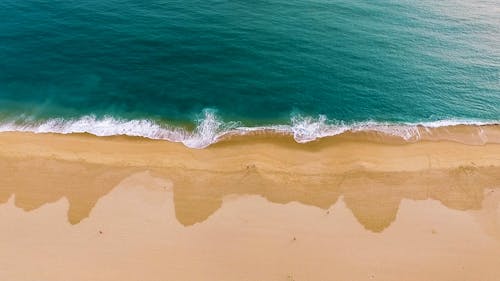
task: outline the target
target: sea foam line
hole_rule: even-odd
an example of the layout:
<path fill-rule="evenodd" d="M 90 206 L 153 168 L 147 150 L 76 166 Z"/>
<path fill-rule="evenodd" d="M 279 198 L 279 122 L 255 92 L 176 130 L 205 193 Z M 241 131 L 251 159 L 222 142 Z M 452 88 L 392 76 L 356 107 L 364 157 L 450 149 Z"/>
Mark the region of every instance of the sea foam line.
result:
<path fill-rule="evenodd" d="M 347 132 L 356 132 L 371 131 L 401 138 L 406 141 L 416 141 L 420 139 L 422 130 L 434 128 L 462 125 L 485 125 L 500 124 L 496 122 L 491 122 L 463 120 L 446 120 L 418 123 L 382 123 L 370 121 L 349 124 L 329 120 L 323 115 L 315 117 L 296 115 L 292 116 L 290 124 L 262 126 L 256 127 L 244 127 L 238 122 L 223 122 L 214 112 L 206 110 L 201 119 L 197 120 L 197 127 L 191 131 L 184 128 L 164 125 L 151 120 L 142 119 L 138 120 L 126 120 L 107 116 L 100 118 L 92 115 L 74 119 L 68 119 L 56 118 L 38 122 L 26 120 L 13 120 L 0 123 L 0 132 L 10 132 L 15 131 L 39 133 L 57 133 L 61 134 L 82 133 L 87 133 L 99 136 L 106 136 L 127 135 L 174 142 L 180 142 L 191 148 L 204 148 L 222 139 L 228 135 L 244 135 L 264 131 L 274 133 L 291 135 L 299 143 L 304 143 L 316 140 L 320 138 L 338 135 Z"/>

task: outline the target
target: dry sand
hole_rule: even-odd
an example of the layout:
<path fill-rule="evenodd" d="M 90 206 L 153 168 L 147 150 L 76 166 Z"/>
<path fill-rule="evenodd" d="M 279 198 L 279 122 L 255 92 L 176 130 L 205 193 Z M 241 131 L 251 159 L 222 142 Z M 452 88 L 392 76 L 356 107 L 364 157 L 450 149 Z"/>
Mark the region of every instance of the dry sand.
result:
<path fill-rule="evenodd" d="M 362 136 L 347 136 L 327 139 L 304 145 L 295 144 L 289 137 L 260 136 L 231 139 L 202 150 L 187 149 L 180 144 L 125 137 L 100 138 L 87 135 L 62 135 L 19 133 L 0 133 L 0 280 L 142 280 L 493 280 L 498 280 L 500 270 L 500 144 L 466 145 L 455 142 L 426 141 L 410 144 L 370 141 Z"/>

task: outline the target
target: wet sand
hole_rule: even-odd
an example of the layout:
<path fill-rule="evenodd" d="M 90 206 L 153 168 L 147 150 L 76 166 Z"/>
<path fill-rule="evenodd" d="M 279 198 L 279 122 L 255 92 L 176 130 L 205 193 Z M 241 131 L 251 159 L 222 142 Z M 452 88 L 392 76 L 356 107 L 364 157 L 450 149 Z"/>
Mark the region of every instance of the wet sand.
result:
<path fill-rule="evenodd" d="M 126 137 L 99 138 L 87 135 L 62 135 L 19 133 L 0 133 L 0 280 L 497 280 L 500 270 L 500 144 L 469 145 L 453 142 L 383 143 L 350 136 L 329 139 L 304 145 L 295 144 L 288 137 L 274 138 L 261 137 L 232 139 L 201 150 L 188 149 L 179 144 Z"/>

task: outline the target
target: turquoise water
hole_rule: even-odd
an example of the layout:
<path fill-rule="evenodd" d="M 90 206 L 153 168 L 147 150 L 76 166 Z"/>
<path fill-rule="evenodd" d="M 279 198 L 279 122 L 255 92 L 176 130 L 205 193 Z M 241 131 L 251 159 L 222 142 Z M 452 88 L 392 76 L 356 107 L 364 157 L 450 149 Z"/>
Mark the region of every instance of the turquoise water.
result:
<path fill-rule="evenodd" d="M 404 1 L 389 0 L 375 1 L 302 0 L 236 1 L 85 0 L 1 0 L 0 8 L 0 130 L 19 130 L 67 132 L 87 131 L 98 135 L 127 134 L 174 140 L 186 139 L 191 131 L 182 127 L 198 126 L 197 135 L 210 134 L 208 142 L 214 141 L 221 132 L 243 127 L 241 132 L 263 126 L 279 130 L 298 130 L 305 134 L 322 136 L 332 134 L 347 126 L 376 126 L 380 124 L 438 124 L 485 122 L 500 121 L 500 4 L 496 1 Z"/>

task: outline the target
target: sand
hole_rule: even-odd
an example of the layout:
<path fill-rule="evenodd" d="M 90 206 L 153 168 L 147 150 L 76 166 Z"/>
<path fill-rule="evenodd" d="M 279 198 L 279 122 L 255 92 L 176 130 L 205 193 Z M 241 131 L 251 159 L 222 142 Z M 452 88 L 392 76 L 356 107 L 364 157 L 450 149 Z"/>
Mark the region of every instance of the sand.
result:
<path fill-rule="evenodd" d="M 500 144 L 469 145 L 447 141 L 425 141 L 409 144 L 373 141 L 361 136 L 343 136 L 306 144 L 295 144 L 290 137 L 264 136 L 234 138 L 202 150 L 189 149 L 180 144 L 136 138 L 20 133 L 0 133 L 0 280 L 332 280 L 498 280 L 500 255 Z"/>

